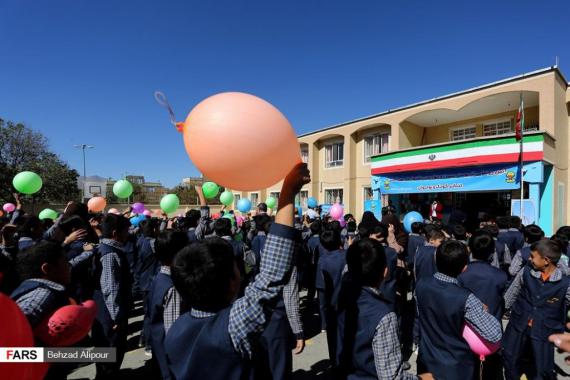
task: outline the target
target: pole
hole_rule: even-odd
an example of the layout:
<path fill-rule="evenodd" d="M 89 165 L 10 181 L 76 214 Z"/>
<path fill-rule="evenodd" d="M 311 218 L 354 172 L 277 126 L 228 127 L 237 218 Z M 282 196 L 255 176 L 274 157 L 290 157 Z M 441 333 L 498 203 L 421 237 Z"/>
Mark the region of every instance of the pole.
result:
<path fill-rule="evenodd" d="M 85 154 L 86 144 L 82 144 L 83 160 L 83 176 L 84 180 L 83 185 L 83 202 L 85 201 L 86 195 L 85 187 L 86 185 L 86 158 Z"/>
<path fill-rule="evenodd" d="M 520 106 L 521 110 L 520 125 L 520 131 L 521 135 L 520 144 L 520 177 L 521 175 L 520 182 L 520 218 L 523 222 L 523 211 L 524 189 L 524 175 L 523 171 L 524 167 L 523 151 L 524 131 L 524 104 L 522 92 L 520 94 Z"/>

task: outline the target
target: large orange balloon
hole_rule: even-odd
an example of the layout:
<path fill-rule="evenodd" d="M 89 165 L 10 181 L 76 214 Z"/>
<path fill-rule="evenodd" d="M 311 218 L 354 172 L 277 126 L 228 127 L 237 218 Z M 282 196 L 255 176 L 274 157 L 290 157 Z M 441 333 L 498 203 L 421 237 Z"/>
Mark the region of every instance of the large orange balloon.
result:
<path fill-rule="evenodd" d="M 184 124 L 183 130 L 185 146 L 190 158 L 200 171 L 210 180 L 228 188 L 245 191 L 257 190 L 267 188 L 283 179 L 294 166 L 301 161 L 299 144 L 294 131 L 287 119 L 279 110 L 264 100 L 249 94 L 234 92 L 216 94 L 204 100 L 191 111 Z"/>

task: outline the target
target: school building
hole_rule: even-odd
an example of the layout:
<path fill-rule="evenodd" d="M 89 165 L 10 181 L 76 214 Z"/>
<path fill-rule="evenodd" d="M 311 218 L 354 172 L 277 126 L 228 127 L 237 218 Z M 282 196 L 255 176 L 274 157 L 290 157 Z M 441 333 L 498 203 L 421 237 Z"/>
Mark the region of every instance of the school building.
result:
<path fill-rule="evenodd" d="M 570 224 L 568 215 L 569 181 L 568 171 L 569 163 L 570 91 L 568 82 L 557 67 L 551 67 L 384 112 L 336 125 L 299 136 L 301 155 L 311 170 L 312 180 L 301 192 L 299 203 L 305 207 L 307 197 L 314 197 L 322 204 L 342 203 L 347 211 L 359 217 L 366 209 L 379 213 L 381 207 L 389 202 L 402 212 L 414 209 L 424 211 L 436 196 L 445 204 L 444 214 L 456 207 L 510 216 L 512 210 L 518 214 L 520 194 L 519 144 L 516 140 L 514 130 L 521 96 L 524 102 L 523 187 L 523 219 L 526 223 L 537 222 L 549 235 L 561 225 Z M 254 205 L 270 196 L 278 196 L 281 183 L 255 192 L 234 192 L 235 198 L 249 197 Z"/>

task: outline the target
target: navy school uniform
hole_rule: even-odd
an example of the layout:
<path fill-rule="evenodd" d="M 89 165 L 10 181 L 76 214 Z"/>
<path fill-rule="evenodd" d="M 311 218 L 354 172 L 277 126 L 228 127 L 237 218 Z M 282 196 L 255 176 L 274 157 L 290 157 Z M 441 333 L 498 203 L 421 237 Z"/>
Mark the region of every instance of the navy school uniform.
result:
<path fill-rule="evenodd" d="M 139 286 L 143 292 L 148 292 L 150 288 L 153 279 L 158 272 L 160 265 L 154 254 L 154 238 L 144 237 L 140 236 L 136 244 L 138 254 L 137 267 L 137 271 L 139 279 Z"/>
<path fill-rule="evenodd" d="M 316 281 L 317 267 L 319 259 L 319 252 L 320 240 L 318 235 L 312 235 L 307 241 L 307 264 L 304 272 L 303 279 L 304 284 L 307 288 L 307 300 L 313 300 L 315 295 L 316 287 Z"/>
<path fill-rule="evenodd" d="M 152 284 L 149 295 L 149 309 L 150 333 L 148 338 L 152 349 L 153 359 L 157 361 L 164 380 L 170 379 L 170 373 L 168 369 L 164 344 L 165 335 L 164 320 L 164 299 L 168 291 L 174 286 L 170 275 L 161 272 L 156 275 Z"/>
<path fill-rule="evenodd" d="M 509 249 L 505 243 L 494 238 L 495 242 L 495 252 L 496 254 L 499 267 L 506 271 L 507 270 L 512 258 L 511 259 L 511 254 Z"/>
<path fill-rule="evenodd" d="M 384 245 L 384 248 L 386 256 L 388 272 L 386 277 L 382 283 L 380 287 L 380 291 L 384 296 L 387 299 L 394 304 L 396 301 L 396 282 L 397 256 L 397 252 L 392 248 L 388 246 Z"/>
<path fill-rule="evenodd" d="M 434 276 L 422 278 L 417 284 L 416 291 L 421 336 L 419 344 L 419 352 L 418 361 L 425 365 L 427 372 L 431 372 L 435 378 L 454 380 L 471 379 L 473 375 L 475 363 L 475 358 L 468 345 L 462 336 L 462 328 L 465 321 L 465 306 L 470 293 L 467 289 L 463 289 L 456 284 L 439 281 Z"/>
<path fill-rule="evenodd" d="M 415 257 L 417 251 L 427 243 L 424 237 L 418 234 L 410 233 L 408 242 L 407 251 L 406 262 L 409 267 L 413 266 L 414 261 Z"/>
<path fill-rule="evenodd" d="M 198 239 L 196 233 L 196 228 L 189 228 L 187 232 L 188 242 L 189 244 L 193 243 L 198 242 Z"/>
<path fill-rule="evenodd" d="M 92 298 L 92 285 L 89 280 L 89 265 L 90 261 L 86 260 L 78 265 L 71 267 L 71 279 L 70 283 L 67 287 L 70 295 L 78 302 L 81 302 Z M 73 242 L 69 245 L 64 247 L 68 261 L 70 261 L 83 253 L 83 246 L 86 242 L 83 240 L 78 240 Z"/>
<path fill-rule="evenodd" d="M 327 342 L 331 363 L 336 364 L 337 354 L 336 356 L 337 347 L 336 336 L 337 332 L 336 323 L 337 321 L 336 314 L 338 303 L 338 298 L 341 286 L 343 271 L 346 265 L 346 251 L 342 249 L 330 252 L 327 255 L 320 258 L 319 265 L 320 271 L 316 274 L 322 278 L 323 292 L 324 312 L 326 320 Z"/>
<path fill-rule="evenodd" d="M 524 236 L 518 229 L 511 228 L 507 230 L 500 230 L 498 235 L 497 240 L 505 244 L 508 248 L 510 252 L 516 252 L 521 249 L 524 245 L 525 241 Z"/>
<path fill-rule="evenodd" d="M 37 243 L 37 242 L 32 239 L 33 238 L 25 237 L 21 237 L 18 241 L 18 248 L 19 252 L 21 252 L 31 247 Z"/>
<path fill-rule="evenodd" d="M 246 278 L 246 273 L 245 269 L 244 256 L 246 248 L 245 244 L 241 241 L 235 241 L 232 237 L 228 236 L 224 236 L 223 239 L 229 242 L 232 247 L 236 261 L 237 266 L 243 279 Z M 246 286 L 242 286 L 243 289 Z"/>
<path fill-rule="evenodd" d="M 378 377 L 375 365 L 375 359 L 373 349 L 373 342 L 379 322 L 388 314 L 394 311 L 394 305 L 381 294 L 369 288 L 351 289 L 350 281 L 345 281 L 348 276 L 343 279 L 341 294 L 341 301 L 339 305 L 337 337 L 338 343 L 338 357 L 339 367 L 349 380 L 366 379 L 377 379 Z"/>
<path fill-rule="evenodd" d="M 29 279 L 24 281 L 12 292 L 11 297 L 18 305 L 28 320 L 33 329 L 46 317 L 62 307 L 71 304 L 63 285 L 44 279 Z"/>
<path fill-rule="evenodd" d="M 93 298 L 97 306 L 97 314 L 93 325 L 92 336 L 94 345 L 98 347 L 117 347 L 116 363 L 96 363 L 97 371 L 97 376 L 109 377 L 117 375 L 126 351 L 127 339 L 128 316 L 131 306 L 131 286 L 132 282 L 129 265 L 125 252 L 120 247 L 120 243 L 103 238 L 93 259 L 94 287 L 94 294 Z M 109 266 L 104 270 L 102 260 L 109 260 L 105 257 L 114 253 L 117 261 L 113 265 L 119 266 L 117 273 L 111 272 Z M 112 329 L 116 324 L 118 329 Z"/>
<path fill-rule="evenodd" d="M 471 292 L 485 304 L 488 308 L 489 313 L 493 315 L 500 321 L 504 312 L 504 302 L 503 295 L 506 289 L 508 280 L 507 276 L 505 272 L 493 266 L 487 262 L 481 261 L 474 261 L 469 264 L 464 272 L 457 277 L 460 285 Z"/>
<path fill-rule="evenodd" d="M 566 319 L 570 278 L 563 275 L 560 269 L 556 269 L 547 281 L 542 280 L 541 273 L 533 270 L 531 266 L 527 265 L 519 272 L 505 295 L 505 301 L 508 309 L 510 305 L 511 315 L 503 341 L 503 354 L 505 365 L 505 374 L 507 379 L 519 379 L 522 372 L 519 361 L 524 355 L 526 347 L 531 346 L 532 356 L 529 378 L 536 379 L 555 379 L 554 368 L 554 345 L 547 340 L 549 335 L 563 332 Z"/>
<path fill-rule="evenodd" d="M 435 259 L 436 247 L 431 245 L 424 245 L 418 249 L 415 258 L 414 270 L 416 281 L 416 283 L 425 278 L 429 278 L 433 276 L 437 271 Z"/>

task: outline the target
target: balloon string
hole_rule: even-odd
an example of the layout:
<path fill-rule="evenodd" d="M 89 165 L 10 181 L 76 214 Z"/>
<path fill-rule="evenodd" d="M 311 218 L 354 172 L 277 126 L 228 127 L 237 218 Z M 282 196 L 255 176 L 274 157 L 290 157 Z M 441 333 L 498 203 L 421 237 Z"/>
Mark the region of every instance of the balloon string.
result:
<path fill-rule="evenodd" d="M 482 355 L 481 354 L 480 361 L 480 375 L 479 373 L 480 380 L 483 380 L 483 363 L 485 359 L 486 358 Z"/>
<path fill-rule="evenodd" d="M 170 118 L 170 120 L 171 124 L 175 126 L 179 132 L 182 132 L 183 130 L 184 123 L 175 121 L 177 120 L 174 113 L 164 93 L 163 93 L 159 91 L 155 91 L 154 95 L 156 102 L 163 107 L 168 111 Z"/>

